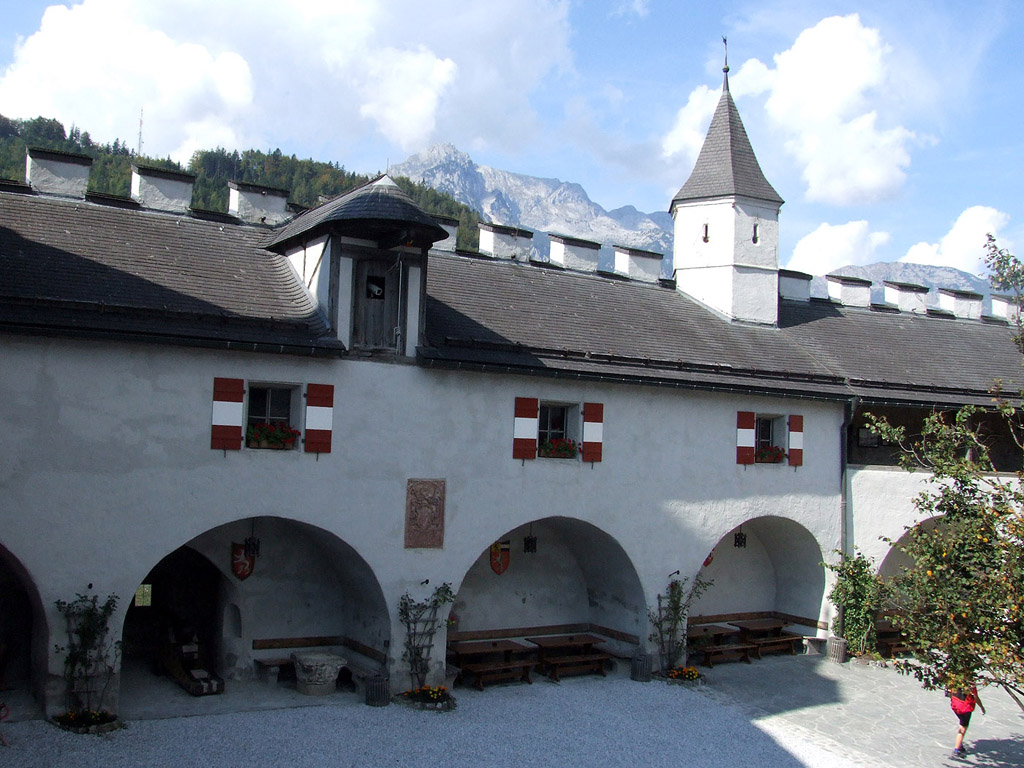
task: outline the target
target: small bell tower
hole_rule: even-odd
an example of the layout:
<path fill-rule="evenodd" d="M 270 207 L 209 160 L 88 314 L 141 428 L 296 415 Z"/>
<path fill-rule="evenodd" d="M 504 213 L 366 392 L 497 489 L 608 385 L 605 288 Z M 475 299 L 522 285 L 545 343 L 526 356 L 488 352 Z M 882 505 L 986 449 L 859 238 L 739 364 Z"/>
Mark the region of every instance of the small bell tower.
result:
<path fill-rule="evenodd" d="M 778 214 L 784 201 L 766 179 L 757 161 L 729 89 L 727 54 L 726 50 L 722 94 L 695 166 L 689 178 L 673 199 L 670 208 L 674 223 L 673 267 L 678 289 L 733 320 L 772 325 L 777 324 L 778 304 Z"/>

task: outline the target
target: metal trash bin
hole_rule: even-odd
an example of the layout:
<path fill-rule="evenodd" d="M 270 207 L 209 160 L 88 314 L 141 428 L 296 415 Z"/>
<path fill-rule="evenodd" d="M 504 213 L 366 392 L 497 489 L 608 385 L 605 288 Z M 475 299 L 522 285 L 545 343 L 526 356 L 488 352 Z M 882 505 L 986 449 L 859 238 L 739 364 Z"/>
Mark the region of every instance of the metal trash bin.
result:
<path fill-rule="evenodd" d="M 846 661 L 847 641 L 843 638 L 831 636 L 827 640 L 826 647 L 827 657 L 831 662 L 842 663 Z"/>
<path fill-rule="evenodd" d="M 387 706 L 390 702 L 390 692 L 389 679 L 382 675 L 376 675 L 366 679 L 366 684 L 365 705 L 380 707 Z"/>
<path fill-rule="evenodd" d="M 630 679 L 634 681 L 643 682 L 650 682 L 652 679 L 652 659 L 650 654 L 643 653 L 638 651 L 631 659 L 631 664 Z"/>

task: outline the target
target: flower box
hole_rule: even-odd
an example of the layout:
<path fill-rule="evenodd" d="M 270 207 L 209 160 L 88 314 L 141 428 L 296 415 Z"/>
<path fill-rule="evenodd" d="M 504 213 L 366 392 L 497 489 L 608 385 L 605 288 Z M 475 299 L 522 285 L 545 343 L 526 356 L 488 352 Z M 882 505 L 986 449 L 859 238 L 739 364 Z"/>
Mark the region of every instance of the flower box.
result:
<path fill-rule="evenodd" d="M 758 448 L 755 453 L 755 463 L 770 463 L 774 464 L 783 462 L 786 458 L 786 454 L 781 447 L 775 446 L 768 446 L 766 447 Z"/>
<path fill-rule="evenodd" d="M 290 450 L 294 448 L 301 433 L 287 424 L 263 422 L 249 425 L 246 430 L 246 442 L 248 447 L 257 449 Z"/>
<path fill-rule="evenodd" d="M 576 458 L 579 452 L 579 444 L 570 439 L 556 438 L 538 445 L 538 455 L 543 458 Z"/>

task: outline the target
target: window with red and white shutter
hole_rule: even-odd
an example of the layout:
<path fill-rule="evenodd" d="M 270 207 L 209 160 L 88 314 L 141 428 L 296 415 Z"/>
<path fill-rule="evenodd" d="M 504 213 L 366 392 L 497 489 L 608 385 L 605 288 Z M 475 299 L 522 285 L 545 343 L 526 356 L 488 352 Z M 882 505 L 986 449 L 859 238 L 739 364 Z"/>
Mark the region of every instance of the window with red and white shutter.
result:
<path fill-rule="evenodd" d="M 603 403 L 584 403 L 583 410 L 583 425 L 581 447 L 582 460 L 586 462 L 598 462 L 602 461 L 603 437 Z"/>
<path fill-rule="evenodd" d="M 789 466 L 802 466 L 803 452 L 803 419 L 802 415 L 794 415 L 789 415 L 788 430 L 788 449 L 787 453 Z"/>
<path fill-rule="evenodd" d="M 737 464 L 751 464 L 755 463 L 756 425 L 756 413 L 740 410 L 737 414 L 737 437 L 736 460 Z"/>
<path fill-rule="evenodd" d="M 214 379 L 211 436 L 211 449 L 232 450 L 241 450 L 244 420 L 244 402 L 245 388 L 243 379 L 218 377 Z"/>
<path fill-rule="evenodd" d="M 330 453 L 332 441 L 334 385 L 312 384 L 307 384 L 305 424 L 305 453 Z"/>
<path fill-rule="evenodd" d="M 539 423 L 539 400 L 535 398 L 517 397 L 515 401 L 513 443 L 513 459 L 532 460 L 536 458 Z"/>

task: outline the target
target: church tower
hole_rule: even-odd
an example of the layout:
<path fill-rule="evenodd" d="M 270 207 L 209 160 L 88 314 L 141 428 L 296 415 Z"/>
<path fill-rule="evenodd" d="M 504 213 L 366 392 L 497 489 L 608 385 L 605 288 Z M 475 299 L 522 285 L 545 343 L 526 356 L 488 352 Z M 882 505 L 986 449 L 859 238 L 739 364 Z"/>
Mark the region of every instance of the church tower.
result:
<path fill-rule="evenodd" d="M 673 199 L 670 209 L 674 223 L 673 267 L 678 289 L 734 320 L 773 325 L 777 323 L 778 289 L 778 214 L 784 201 L 766 179 L 757 161 L 729 89 L 727 59 L 722 93 L 696 164 L 689 178 Z"/>

